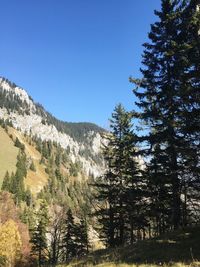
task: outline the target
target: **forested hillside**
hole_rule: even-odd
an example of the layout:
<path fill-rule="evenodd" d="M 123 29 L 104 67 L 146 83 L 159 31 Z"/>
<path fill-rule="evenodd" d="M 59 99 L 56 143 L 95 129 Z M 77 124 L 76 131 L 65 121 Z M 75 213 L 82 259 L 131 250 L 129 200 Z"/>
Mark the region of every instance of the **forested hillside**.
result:
<path fill-rule="evenodd" d="M 5 168 L 2 180 L 2 191 L 0 195 L 1 199 L 0 216 L 2 224 L 0 231 L 4 235 L 4 231 L 8 231 L 8 235 L 2 242 L 8 239 L 16 244 L 16 250 L 7 251 L 7 243 L 0 243 L 0 247 L 2 266 L 9 264 L 16 265 L 19 261 L 20 266 L 31 266 L 37 264 L 37 258 L 40 253 L 39 259 L 40 265 L 48 259 L 53 263 L 57 263 L 61 258 L 65 261 L 77 255 L 83 255 L 88 251 L 89 247 L 98 245 L 94 239 L 98 239 L 98 235 L 92 227 L 93 219 L 88 217 L 92 209 L 92 188 L 88 185 L 93 182 L 93 176 L 88 176 L 84 171 L 80 162 L 73 163 L 69 156 L 69 151 L 65 150 L 58 144 L 30 137 L 16 130 L 6 123 L 2 122 L 0 127 L 1 133 L 7 146 L 10 145 L 10 150 L 5 149 L 4 154 L 12 152 L 13 168 L 8 165 L 1 165 Z M 69 249 L 72 250 L 72 256 L 66 255 L 65 249 L 68 244 L 68 237 L 65 241 L 65 230 L 74 243 L 77 237 L 77 245 L 73 244 Z M 10 240 L 9 227 L 16 231 L 16 240 Z M 80 239 L 83 244 L 79 245 Z M 11 264 L 10 257 L 13 257 Z M 24 235 L 27 237 L 24 241 Z"/>
<path fill-rule="evenodd" d="M 4 78 L 0 78 L 0 119 L 7 122 L 16 129 L 20 130 L 23 133 L 31 136 L 36 139 L 43 141 L 50 141 L 58 144 L 69 152 L 69 156 L 75 164 L 76 160 L 81 162 L 85 173 L 88 175 L 93 174 L 91 175 L 97 176 L 101 174 L 104 167 L 101 152 L 101 145 L 102 141 L 101 134 L 105 132 L 105 130 L 94 124 L 90 123 L 74 123 L 64 122 L 57 119 L 43 108 L 41 104 L 35 103 L 25 90 Z"/>

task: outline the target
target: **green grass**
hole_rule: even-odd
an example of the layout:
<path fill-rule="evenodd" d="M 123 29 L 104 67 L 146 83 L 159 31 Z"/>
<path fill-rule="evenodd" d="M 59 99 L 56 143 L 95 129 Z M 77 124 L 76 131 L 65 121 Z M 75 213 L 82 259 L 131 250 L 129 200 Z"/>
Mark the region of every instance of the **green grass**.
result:
<path fill-rule="evenodd" d="M 167 234 L 159 238 L 154 239 L 150 240 L 141 241 L 134 245 L 123 248 L 100 250 L 92 253 L 85 258 L 76 262 L 72 263 L 68 266 L 80 267 L 84 266 L 115 267 L 144 267 L 167 266 L 181 267 L 185 266 L 196 267 L 200 267 L 200 227 L 192 227 L 186 229 L 183 231 L 177 231 L 173 233 Z M 58 267 L 65 267 L 65 265 L 61 266 Z"/>
<path fill-rule="evenodd" d="M 10 174 L 12 171 L 15 172 L 16 168 L 17 157 L 18 153 L 18 148 L 15 147 L 13 142 L 5 131 L 1 126 L 0 129 L 0 187 L 1 189 L 1 185 L 6 172 L 7 171 L 9 171 Z"/>

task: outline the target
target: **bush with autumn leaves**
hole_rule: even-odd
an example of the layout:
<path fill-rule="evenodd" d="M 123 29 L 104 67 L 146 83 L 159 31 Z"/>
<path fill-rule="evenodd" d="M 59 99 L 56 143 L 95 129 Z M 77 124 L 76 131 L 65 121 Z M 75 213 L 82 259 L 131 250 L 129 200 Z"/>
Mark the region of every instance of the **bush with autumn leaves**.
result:
<path fill-rule="evenodd" d="M 0 266 L 10 267 L 19 266 L 26 266 L 29 259 L 30 250 L 29 239 L 29 234 L 28 227 L 20 221 L 19 216 L 19 212 L 15 205 L 11 194 L 7 192 L 1 192 L 0 195 Z"/>

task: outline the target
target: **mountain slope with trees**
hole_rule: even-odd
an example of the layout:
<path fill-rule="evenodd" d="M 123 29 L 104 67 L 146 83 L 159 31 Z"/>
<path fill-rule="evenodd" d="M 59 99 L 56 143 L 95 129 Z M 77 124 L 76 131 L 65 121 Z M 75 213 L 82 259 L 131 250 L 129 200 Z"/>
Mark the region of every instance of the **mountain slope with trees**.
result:
<path fill-rule="evenodd" d="M 1 145 L 0 154 L 0 186 L 2 183 L 4 175 L 5 177 L 6 171 L 12 172 L 15 172 L 17 160 L 18 148 L 14 146 L 14 143 L 9 137 L 2 127 L 0 127 L 0 141 Z"/>
<path fill-rule="evenodd" d="M 19 251 L 14 254 L 13 262 L 11 266 L 15 265 L 14 261 L 19 262 L 20 266 L 29 266 L 51 262 L 55 264 L 61 261 L 68 261 L 72 257 L 85 255 L 93 242 L 91 235 L 95 232 L 92 226 L 94 220 L 88 216 L 92 209 L 92 189 L 89 185 L 93 182 L 93 176 L 87 176 L 79 162 L 73 163 L 69 156 L 69 152 L 57 144 L 49 141 L 45 141 L 25 135 L 3 122 L 1 130 L 12 145 L 19 152 L 15 155 L 16 165 L 15 171 L 11 172 L 9 168 L 4 174 L 0 195 L 2 207 L 0 204 L 0 232 L 6 230 L 8 225 L 13 225 L 14 230 L 16 226 L 16 239 L 12 242 L 17 242 Z M 72 218 L 74 231 L 71 238 L 72 247 L 66 249 L 66 245 L 67 228 L 69 217 Z M 6 247 L 5 240 L 0 241 L 0 262 L 6 263 L 11 252 L 5 252 Z M 76 240 L 75 251 L 72 246 Z M 23 238 L 24 230 L 26 234 L 26 239 Z M 27 250 L 25 256 L 24 245 Z M 71 211 L 71 217 L 67 214 Z M 7 235 L 5 239 L 10 237 Z"/>
<path fill-rule="evenodd" d="M 98 176 L 103 170 L 103 163 L 101 155 L 101 144 L 102 140 L 101 135 L 105 130 L 95 124 L 89 123 L 74 123 L 64 122 L 57 119 L 43 108 L 42 105 L 35 103 L 25 90 L 19 87 L 5 78 L 0 78 L 0 119 L 9 122 L 14 128 L 19 130 L 23 133 L 29 135 L 42 141 L 51 141 L 59 144 L 63 148 L 69 151 L 69 155 L 73 162 L 80 161 L 84 170 L 88 175 L 92 173 L 94 176 Z"/>
<path fill-rule="evenodd" d="M 5 133 L 9 134 L 11 128 L 16 134 L 9 137 L 18 149 L 16 171 L 11 174 L 6 172 L 2 185 L 0 212 L 0 231 L 5 238 L 0 239 L 0 262 L 16 266 L 55 266 L 59 264 L 81 266 L 98 265 L 105 266 L 107 261 L 112 261 L 116 264 L 148 264 L 178 266 L 179 261 L 191 266 L 198 266 L 200 241 L 199 236 L 200 214 L 200 87 L 200 0 L 161 0 L 161 11 L 155 11 L 158 20 L 151 26 L 148 42 L 144 44 L 142 59 L 141 79 L 129 78 L 135 85 L 133 92 L 136 98 L 137 110 L 127 111 L 121 103 L 115 107 L 110 120 L 110 132 L 101 132 L 95 125 L 65 124 L 56 120 L 40 106 L 35 104 L 25 91 L 4 79 L 0 79 L 1 104 L 0 115 Z M 34 192 L 29 179 L 35 180 L 39 167 L 45 171 L 46 180 L 39 190 Z M 11 227 L 14 232 L 13 249 L 7 256 L 4 239 L 8 238 L 7 232 L 11 232 Z M 92 231 L 96 233 L 99 243 L 103 244 L 104 250 L 86 256 L 95 247 L 91 235 Z M 103 154 L 99 155 L 100 141 Z M 82 126 L 84 131 L 78 136 Z M 79 265 L 79 258 L 83 258 Z"/>

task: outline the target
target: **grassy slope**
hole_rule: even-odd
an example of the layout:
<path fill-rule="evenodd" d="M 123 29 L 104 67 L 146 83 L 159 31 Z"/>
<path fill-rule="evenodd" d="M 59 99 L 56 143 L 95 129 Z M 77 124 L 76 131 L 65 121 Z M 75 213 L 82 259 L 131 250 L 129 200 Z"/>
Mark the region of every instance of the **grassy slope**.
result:
<path fill-rule="evenodd" d="M 1 126 L 0 128 L 0 186 L 1 188 L 2 181 L 5 175 L 6 171 L 8 171 L 10 172 L 8 173 L 15 172 L 18 152 L 19 151 L 18 148 L 15 147 L 13 142 L 12 140 Z"/>
<path fill-rule="evenodd" d="M 34 146 L 29 144 L 26 137 L 19 131 L 11 127 L 8 127 L 8 133 L 5 132 L 3 128 L 0 127 L 0 187 L 4 176 L 7 170 L 11 173 L 12 171 L 15 172 L 16 168 L 16 164 L 17 160 L 16 160 L 19 150 L 19 149 L 15 147 L 13 142 L 9 135 L 12 135 L 14 141 L 17 137 L 25 146 L 25 152 L 28 158 L 32 159 L 36 168 L 36 172 L 28 170 L 26 179 L 24 181 L 26 186 L 30 188 L 30 189 L 33 194 L 37 194 L 47 183 L 48 179 L 48 175 L 45 171 L 46 166 L 44 164 L 40 164 L 41 154 L 36 150 Z M 69 171 L 66 167 L 62 166 L 61 172 L 68 175 Z M 71 181 L 79 179 L 80 181 L 84 178 L 82 174 L 80 177 L 70 177 Z"/>
<path fill-rule="evenodd" d="M 129 246 L 125 248 L 121 248 L 109 250 L 102 250 L 91 253 L 88 257 L 78 262 L 70 264 L 69 266 L 74 266 L 78 267 L 85 266 L 102 266 L 108 267 L 117 266 L 121 267 L 132 266 L 136 266 L 140 267 L 147 266 L 173 266 L 182 267 L 180 266 L 200 267 L 200 263 L 197 262 L 200 261 L 200 227 L 193 227 L 187 229 L 183 231 L 178 231 L 153 240 L 148 240 L 139 242 L 133 246 Z"/>
<path fill-rule="evenodd" d="M 36 172 L 34 172 L 30 170 L 28 170 L 27 176 L 25 180 L 25 185 L 29 187 L 31 190 L 33 194 L 39 192 L 47 182 L 48 176 L 45 172 L 45 167 L 44 165 L 40 165 L 39 163 L 41 156 L 39 152 L 32 146 L 28 144 L 28 143 L 22 134 L 18 131 L 14 129 L 9 127 L 8 133 L 6 133 L 4 129 L 0 126 L 0 188 L 5 175 L 6 171 L 9 171 L 9 173 L 17 171 L 16 170 L 17 157 L 19 150 L 19 149 L 14 146 L 14 142 L 12 140 L 9 136 L 9 134 L 12 134 L 13 138 L 14 141 L 17 136 L 19 138 L 20 142 L 24 144 L 25 146 L 25 150 L 27 157 L 31 157 L 33 160 L 36 167 Z"/>
<path fill-rule="evenodd" d="M 40 153 L 36 150 L 33 146 L 29 145 L 24 136 L 18 131 L 14 129 L 10 129 L 10 130 L 14 137 L 18 137 L 19 141 L 25 145 L 25 150 L 27 157 L 31 157 L 33 161 L 36 168 L 36 172 L 34 172 L 30 170 L 28 170 L 27 176 L 25 180 L 25 185 L 29 187 L 31 190 L 33 194 L 38 193 L 44 186 L 47 182 L 48 178 L 48 176 L 45 172 L 45 166 L 40 164 L 39 164 L 41 157 Z"/>

